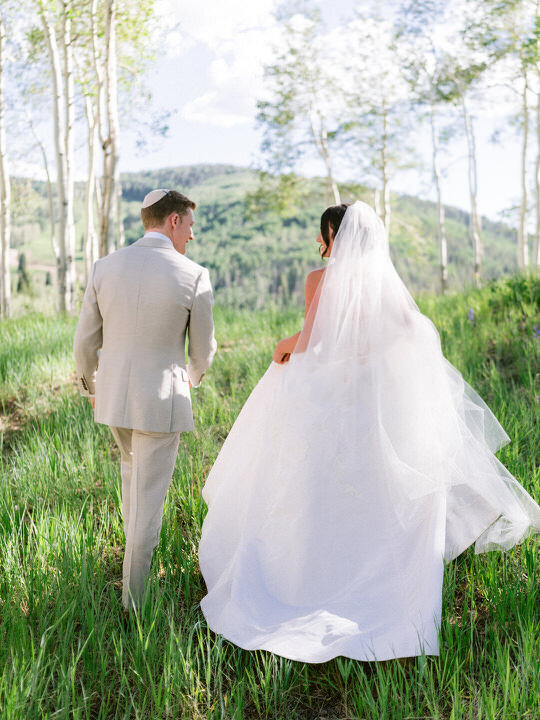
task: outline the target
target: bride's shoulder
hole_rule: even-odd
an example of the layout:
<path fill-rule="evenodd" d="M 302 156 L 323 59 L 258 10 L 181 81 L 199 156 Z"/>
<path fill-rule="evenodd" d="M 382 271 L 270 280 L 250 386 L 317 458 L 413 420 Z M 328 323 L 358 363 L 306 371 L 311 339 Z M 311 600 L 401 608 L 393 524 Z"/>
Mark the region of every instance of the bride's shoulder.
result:
<path fill-rule="evenodd" d="M 306 296 L 311 296 L 315 293 L 316 289 L 324 274 L 325 268 L 321 268 L 313 271 L 308 274 L 306 278 L 305 285 L 305 292 Z"/>
<path fill-rule="evenodd" d="M 325 271 L 325 268 L 320 268 L 309 273 L 306 278 L 306 289 L 311 288 L 315 290 L 321 279 Z"/>
<path fill-rule="evenodd" d="M 305 287 L 305 292 L 306 308 L 308 308 L 312 300 L 315 295 L 317 288 L 323 276 L 325 269 L 321 268 L 313 271 L 308 274 L 306 278 Z"/>

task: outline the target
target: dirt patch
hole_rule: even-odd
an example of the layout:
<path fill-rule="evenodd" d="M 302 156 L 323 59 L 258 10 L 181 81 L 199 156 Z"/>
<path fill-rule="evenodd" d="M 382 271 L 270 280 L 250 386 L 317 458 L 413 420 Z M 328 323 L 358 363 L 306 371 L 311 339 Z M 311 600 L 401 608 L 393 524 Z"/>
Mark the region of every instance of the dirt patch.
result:
<path fill-rule="evenodd" d="M 24 427 L 28 421 L 28 417 L 24 410 L 24 408 L 18 400 L 10 399 L 2 402 L 2 411 L 0 414 L 0 452 L 4 455 L 12 450 L 14 438 Z"/>
<path fill-rule="evenodd" d="M 54 386 L 48 385 L 43 388 L 43 398 L 47 400 L 47 406 L 43 408 L 44 403 L 35 404 L 30 407 L 25 403 L 25 397 L 3 399 L 0 404 L 0 450 L 3 454 L 11 451 L 16 436 L 30 423 L 38 416 L 42 418 L 47 417 L 54 411 L 53 405 L 48 402 L 57 397 L 68 386 L 76 386 L 76 374 L 72 373 Z"/>
<path fill-rule="evenodd" d="M 0 414 L 0 432 L 15 432 L 22 429 L 26 421 L 26 416 L 24 411 L 24 407 L 20 401 L 15 399 L 9 399 L 2 402 L 2 411 Z"/>

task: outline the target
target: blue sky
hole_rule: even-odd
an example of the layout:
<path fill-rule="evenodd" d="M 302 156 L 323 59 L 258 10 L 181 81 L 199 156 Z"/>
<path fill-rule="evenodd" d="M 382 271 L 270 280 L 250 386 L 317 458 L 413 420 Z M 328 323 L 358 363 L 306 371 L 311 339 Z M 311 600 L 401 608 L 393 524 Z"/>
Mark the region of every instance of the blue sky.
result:
<path fill-rule="evenodd" d="M 147 84 L 152 90 L 151 112 L 169 112 L 169 132 L 166 139 L 149 143 L 141 153 L 135 150 L 135 132 L 128 130 L 123 141 L 120 167 L 124 171 L 150 169 L 196 163 L 228 163 L 257 167 L 260 161 L 260 133 L 255 126 L 256 101 L 263 89 L 262 66 L 271 59 L 271 50 L 277 31 L 272 15 L 275 0 L 258 0 L 250 4 L 240 0 L 207 0 L 199 5 L 181 0 L 159 0 L 159 13 L 163 18 L 164 36 L 153 67 L 148 72 Z M 488 108 L 477 115 L 479 179 L 479 204 L 481 213 L 495 219 L 501 211 L 517 203 L 519 183 L 519 145 L 510 132 L 497 147 L 488 140 L 501 120 Z M 445 203 L 468 209 L 466 150 L 463 141 L 455 141 L 445 163 L 447 167 L 443 190 Z M 433 198 L 428 170 L 422 176 L 416 171 L 396 177 L 394 189 Z M 329 28 L 353 14 L 354 8 L 363 4 L 349 0 L 328 0 L 319 4 Z M 429 140 L 427 127 L 416 137 L 419 153 L 429 160 Z M 304 171 L 308 174 L 323 174 L 323 167 L 315 161 L 305 164 Z"/>

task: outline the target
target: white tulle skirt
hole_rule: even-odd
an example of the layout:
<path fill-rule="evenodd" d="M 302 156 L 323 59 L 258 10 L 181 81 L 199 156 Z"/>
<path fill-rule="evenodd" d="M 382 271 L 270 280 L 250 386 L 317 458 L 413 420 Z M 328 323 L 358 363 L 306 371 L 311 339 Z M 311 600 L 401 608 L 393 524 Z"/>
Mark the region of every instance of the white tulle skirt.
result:
<path fill-rule="evenodd" d="M 373 397 L 369 363 L 350 363 L 335 369 L 302 366 L 302 356 L 295 356 L 284 366 L 272 363 L 241 411 L 204 486 L 203 495 L 208 507 L 199 550 L 200 565 L 208 590 L 200 605 L 211 629 L 244 649 L 264 649 L 295 660 L 318 663 L 340 656 L 369 661 L 438 653 L 444 559 L 450 559 L 477 540 L 477 551 L 514 545 L 532 530 L 540 530 L 540 508 L 493 455 L 485 439 L 486 427 L 475 430 L 479 413 L 490 412 L 467 385 L 469 408 L 452 409 L 453 446 L 438 444 L 441 427 L 426 435 L 426 419 L 417 420 L 413 403 L 407 416 L 396 397 L 395 413 L 382 414 L 379 399 Z M 464 383 L 459 374 L 449 365 L 445 392 Z"/>

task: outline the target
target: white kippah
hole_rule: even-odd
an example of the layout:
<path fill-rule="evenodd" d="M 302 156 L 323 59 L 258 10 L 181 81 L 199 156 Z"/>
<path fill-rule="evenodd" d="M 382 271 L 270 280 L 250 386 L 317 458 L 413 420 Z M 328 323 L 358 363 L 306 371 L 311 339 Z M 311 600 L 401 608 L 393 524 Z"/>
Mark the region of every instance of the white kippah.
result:
<path fill-rule="evenodd" d="M 148 193 L 145 197 L 142 204 L 142 209 L 146 208 L 154 204 L 163 198 L 170 191 L 165 189 L 155 189 Z"/>

